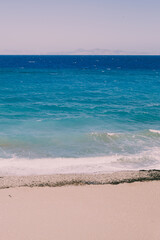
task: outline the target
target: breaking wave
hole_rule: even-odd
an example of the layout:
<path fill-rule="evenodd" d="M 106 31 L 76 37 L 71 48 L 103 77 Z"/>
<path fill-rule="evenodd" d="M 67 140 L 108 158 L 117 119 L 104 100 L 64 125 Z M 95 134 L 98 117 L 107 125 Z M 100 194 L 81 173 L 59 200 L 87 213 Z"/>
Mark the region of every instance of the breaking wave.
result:
<path fill-rule="evenodd" d="M 155 147 L 155 148 L 135 154 L 117 154 L 106 156 L 89 157 L 77 158 L 41 158 L 37 159 L 21 158 L 14 156 L 11 158 L 6 159 L 0 158 L 0 175 L 39 175 L 52 174 L 56 174 L 93 173 L 101 173 L 118 171 L 127 170 L 154 169 L 152 168 L 160 169 L 160 148 Z"/>

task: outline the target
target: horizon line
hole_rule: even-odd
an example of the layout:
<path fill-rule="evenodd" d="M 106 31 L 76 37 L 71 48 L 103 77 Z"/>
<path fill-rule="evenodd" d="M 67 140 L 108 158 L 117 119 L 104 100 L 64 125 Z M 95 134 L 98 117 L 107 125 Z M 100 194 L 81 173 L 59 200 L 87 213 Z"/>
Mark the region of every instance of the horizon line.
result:
<path fill-rule="evenodd" d="M 160 56 L 160 54 L 0 54 L 0 56 Z"/>

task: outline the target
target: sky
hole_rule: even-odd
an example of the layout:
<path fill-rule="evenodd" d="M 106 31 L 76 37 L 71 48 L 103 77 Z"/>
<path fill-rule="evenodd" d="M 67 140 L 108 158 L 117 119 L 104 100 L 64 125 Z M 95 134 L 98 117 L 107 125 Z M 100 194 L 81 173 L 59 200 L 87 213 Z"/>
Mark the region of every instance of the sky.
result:
<path fill-rule="evenodd" d="M 0 54 L 160 54 L 160 0 L 4 0 L 0 2 Z"/>

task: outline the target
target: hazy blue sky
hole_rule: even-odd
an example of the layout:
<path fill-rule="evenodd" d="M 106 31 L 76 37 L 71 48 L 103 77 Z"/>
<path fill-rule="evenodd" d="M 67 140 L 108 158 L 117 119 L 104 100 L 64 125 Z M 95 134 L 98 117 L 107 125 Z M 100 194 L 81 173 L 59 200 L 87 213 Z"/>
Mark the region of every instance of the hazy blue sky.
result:
<path fill-rule="evenodd" d="M 80 52 L 75 50 L 79 48 L 89 50 L 88 54 L 100 50 L 94 50 L 95 48 L 102 49 L 109 49 L 113 53 L 118 53 L 117 50 L 123 51 L 119 53 L 147 53 L 160 54 L 160 0 L 4 0 L 0 2 L 0 54 L 49 54 L 57 52 Z M 107 50 L 101 50 L 101 52 L 107 53 Z"/>

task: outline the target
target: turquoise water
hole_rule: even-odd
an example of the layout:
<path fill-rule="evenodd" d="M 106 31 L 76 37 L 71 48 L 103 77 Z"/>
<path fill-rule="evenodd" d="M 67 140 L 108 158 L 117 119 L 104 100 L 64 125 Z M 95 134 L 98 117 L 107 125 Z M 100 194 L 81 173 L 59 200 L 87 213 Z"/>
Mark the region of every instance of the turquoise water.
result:
<path fill-rule="evenodd" d="M 19 175 L 32 174 L 69 173 L 90 172 L 101 172 L 134 169 L 160 168 L 160 56 L 154 56 L 131 56 L 65 56 L 0 56 L 0 175 L 19 174 Z"/>

